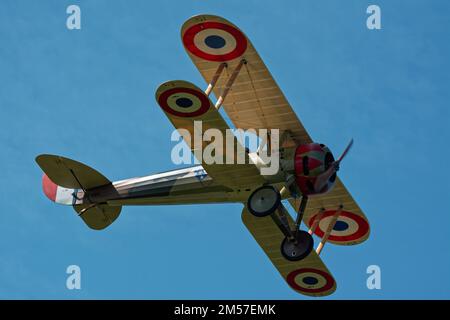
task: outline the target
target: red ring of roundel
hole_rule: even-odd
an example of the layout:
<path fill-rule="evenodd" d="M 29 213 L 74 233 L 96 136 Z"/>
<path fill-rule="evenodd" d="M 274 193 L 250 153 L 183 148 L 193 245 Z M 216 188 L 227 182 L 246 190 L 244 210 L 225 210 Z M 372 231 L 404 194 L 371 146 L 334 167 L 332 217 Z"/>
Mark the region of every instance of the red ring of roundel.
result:
<path fill-rule="evenodd" d="M 367 233 L 369 228 L 367 222 L 361 217 L 351 212 L 345 211 L 341 211 L 340 215 L 351 219 L 355 221 L 358 225 L 358 229 L 352 234 L 343 236 L 335 235 L 330 235 L 328 239 L 332 241 L 343 241 L 341 242 L 357 240 L 362 237 Z M 335 210 L 331 210 L 325 212 L 322 217 L 322 219 L 334 215 L 336 211 Z M 320 229 L 320 226 L 318 225 L 314 233 L 319 237 L 323 237 L 324 231 Z M 309 221 L 309 225 L 312 226 L 318 214 L 315 214 Z"/>
<path fill-rule="evenodd" d="M 210 104 L 209 98 L 204 95 L 204 93 L 194 89 L 188 88 L 174 88 L 166 91 L 161 94 L 158 101 L 162 109 L 167 112 L 173 115 L 181 117 L 195 117 L 201 115 L 205 113 L 209 110 Z M 194 112 L 190 113 L 185 113 L 174 110 L 168 105 L 167 100 L 171 95 L 178 93 L 184 93 L 182 92 L 191 94 L 195 96 L 200 99 L 201 103 L 201 107 Z"/>
<path fill-rule="evenodd" d="M 294 289 L 300 291 L 308 293 L 319 293 L 324 292 L 329 290 L 333 287 L 334 283 L 334 279 L 328 273 L 318 269 L 312 268 L 300 268 L 289 273 L 286 279 L 287 283 Z M 326 283 L 323 287 L 319 288 L 306 288 L 302 287 L 295 282 L 295 277 L 300 274 L 310 272 L 318 274 L 322 276 L 326 279 Z"/>
<path fill-rule="evenodd" d="M 218 22 L 203 22 L 192 26 L 184 33 L 183 38 L 183 42 L 186 48 L 193 54 L 197 56 L 206 60 L 213 61 L 227 61 L 232 60 L 241 56 L 245 51 L 247 47 L 247 40 L 241 31 L 230 25 Z M 210 54 L 203 51 L 196 47 L 194 42 L 194 38 L 197 33 L 203 30 L 212 28 L 216 29 L 220 29 L 225 31 L 229 33 L 235 38 L 236 42 L 236 46 L 234 50 L 226 54 L 218 55 Z"/>

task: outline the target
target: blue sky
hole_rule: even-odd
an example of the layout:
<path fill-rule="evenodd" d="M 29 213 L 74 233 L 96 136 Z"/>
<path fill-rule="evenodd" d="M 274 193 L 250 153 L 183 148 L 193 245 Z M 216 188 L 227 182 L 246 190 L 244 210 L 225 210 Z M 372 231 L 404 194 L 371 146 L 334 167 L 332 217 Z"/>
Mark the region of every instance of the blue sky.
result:
<path fill-rule="evenodd" d="M 126 207 L 117 221 L 102 233 L 88 229 L 71 208 L 56 205 L 47 200 L 41 190 L 41 171 L 33 160 L 39 153 L 53 153 L 76 159 L 94 167 L 112 180 L 144 175 L 177 167 L 170 160 L 172 126 L 155 103 L 154 92 L 160 83 L 173 79 L 185 79 L 202 87 L 206 85 L 183 49 L 179 34 L 182 23 L 193 14 L 206 13 L 221 15 L 238 25 L 252 41 L 312 137 L 339 153 L 352 136 L 355 140 L 354 147 L 342 166 L 340 176 L 371 221 L 371 238 L 363 245 L 351 247 L 326 246 L 321 256 L 338 281 L 338 289 L 329 299 L 450 298 L 450 222 L 448 149 L 450 50 L 448 39 L 450 4 L 444 1 L 203 1 L 36 1 L 3 0 L 0 15 L 0 125 L 2 182 L 0 186 L 0 298 L 96 298 L 309 299 L 289 289 L 240 221 L 240 204 L 162 207 Z M 369 4 L 378 4 L 382 11 L 382 30 L 371 31 L 366 28 L 366 9 Z M 78 4 L 82 12 L 82 30 L 70 31 L 66 28 L 66 6 Z M 78 264 L 82 272 L 82 290 L 66 290 L 66 266 Z M 372 264 L 380 265 L 382 274 L 382 290 L 366 289 L 366 267 Z"/>

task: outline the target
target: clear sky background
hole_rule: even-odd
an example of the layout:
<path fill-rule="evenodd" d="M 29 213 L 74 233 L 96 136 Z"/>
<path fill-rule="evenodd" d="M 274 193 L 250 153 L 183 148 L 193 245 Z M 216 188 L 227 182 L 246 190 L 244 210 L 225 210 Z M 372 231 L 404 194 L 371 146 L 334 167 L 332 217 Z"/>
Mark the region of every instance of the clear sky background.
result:
<path fill-rule="evenodd" d="M 251 40 L 313 138 L 328 145 L 338 155 L 352 136 L 355 140 L 354 147 L 342 166 L 340 176 L 369 218 L 372 230 L 370 239 L 362 245 L 351 247 L 325 246 L 322 257 L 339 284 L 331 299 L 450 298 L 449 109 L 450 3 L 442 0 L 428 1 L 158 1 L 38 1 L 2 0 L 0 12 L 0 144 L 1 148 L 0 221 L 0 298 L 190 298 L 307 299 L 288 287 L 242 224 L 240 204 L 138 207 L 124 207 L 118 221 L 100 233 L 89 229 L 71 208 L 53 204 L 41 193 L 41 170 L 33 160 L 39 153 L 54 153 L 79 160 L 97 169 L 112 181 L 177 168 L 170 160 L 172 126 L 154 100 L 154 92 L 160 83 L 173 79 L 186 79 L 202 87 L 207 86 L 183 49 L 180 39 L 180 26 L 192 15 L 206 13 L 221 15 L 239 26 Z M 82 30 L 69 31 L 66 27 L 66 9 L 69 4 L 78 4 L 82 11 Z M 366 9 L 369 4 L 378 4 L 382 11 L 382 30 L 372 31 L 366 28 Z M 82 274 L 82 290 L 66 290 L 66 267 L 72 264 L 80 265 Z M 372 264 L 380 265 L 382 275 L 382 290 L 368 290 L 366 268 Z"/>

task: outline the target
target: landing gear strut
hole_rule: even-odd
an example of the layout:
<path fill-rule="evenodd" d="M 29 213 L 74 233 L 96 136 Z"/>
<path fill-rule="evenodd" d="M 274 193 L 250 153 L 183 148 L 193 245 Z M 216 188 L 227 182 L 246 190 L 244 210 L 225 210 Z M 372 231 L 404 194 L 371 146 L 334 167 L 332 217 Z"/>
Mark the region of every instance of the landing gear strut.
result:
<path fill-rule="evenodd" d="M 284 257 L 288 260 L 293 261 L 298 261 L 304 259 L 312 251 L 314 242 L 312 236 L 307 232 L 300 229 L 300 225 L 303 217 L 307 202 L 308 198 L 307 196 L 302 196 L 301 203 L 297 214 L 294 231 L 290 230 L 289 225 L 288 227 L 289 233 L 281 243 L 281 252 Z"/>
<path fill-rule="evenodd" d="M 280 192 L 271 186 L 264 186 L 255 190 L 250 196 L 247 203 L 247 207 L 250 213 L 257 217 L 265 217 L 270 215 L 271 217 L 285 237 L 281 244 L 281 252 L 284 258 L 290 261 L 298 261 L 303 259 L 309 255 L 313 248 L 314 241 L 310 233 L 299 229 L 300 227 L 306 207 L 308 199 L 307 195 L 302 197 L 300 206 L 296 217 L 294 229 L 292 230 L 289 224 L 288 213 L 287 211 L 281 203 L 281 197 Z"/>

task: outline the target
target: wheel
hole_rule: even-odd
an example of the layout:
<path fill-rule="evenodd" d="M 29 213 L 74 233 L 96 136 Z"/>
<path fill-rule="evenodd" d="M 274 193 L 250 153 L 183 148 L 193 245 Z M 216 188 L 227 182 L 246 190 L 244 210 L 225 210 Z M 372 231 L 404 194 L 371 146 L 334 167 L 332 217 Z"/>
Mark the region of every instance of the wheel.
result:
<path fill-rule="evenodd" d="M 264 186 L 255 190 L 250 196 L 247 202 L 247 207 L 251 213 L 255 216 L 260 217 L 264 217 L 271 214 L 280 206 L 281 202 L 281 197 L 279 192 L 274 187 L 270 186 Z"/>
<path fill-rule="evenodd" d="M 293 241 L 286 238 L 282 241 L 281 246 L 281 253 L 287 260 L 292 261 L 297 261 L 301 260 L 307 256 L 312 251 L 314 242 L 312 237 L 307 231 L 299 230 L 296 237 L 296 242 Z"/>

